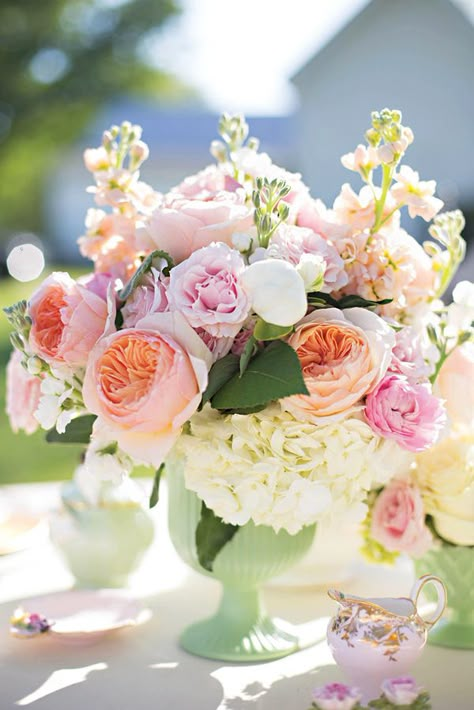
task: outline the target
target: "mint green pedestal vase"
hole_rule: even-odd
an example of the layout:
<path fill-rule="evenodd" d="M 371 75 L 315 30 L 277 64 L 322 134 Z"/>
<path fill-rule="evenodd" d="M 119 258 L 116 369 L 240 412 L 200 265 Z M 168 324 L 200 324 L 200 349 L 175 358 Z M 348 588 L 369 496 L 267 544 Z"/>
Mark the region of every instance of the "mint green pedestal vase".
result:
<path fill-rule="evenodd" d="M 474 547 L 443 545 L 439 548 L 432 550 L 415 562 L 417 576 L 429 573 L 440 577 L 445 583 L 447 590 L 447 608 L 443 617 L 428 634 L 428 644 L 461 649 L 474 649 Z M 427 585 L 426 597 L 431 601 L 436 601 L 429 595 L 435 592 Z"/>
<path fill-rule="evenodd" d="M 198 561 L 195 543 L 195 532 L 200 516 L 202 502 L 195 494 L 185 488 L 182 464 L 178 458 L 166 463 L 169 495 L 169 527 L 172 541 L 180 557 L 196 571 L 219 580 L 223 586 L 222 596 L 218 610 L 213 616 L 196 623 L 185 629 L 180 638 L 181 645 L 188 651 L 196 655 L 219 660 L 238 662 L 260 661 L 279 658 L 301 648 L 297 628 L 280 620 L 269 617 L 264 608 L 259 587 L 270 578 L 283 572 L 305 554 L 311 545 L 316 527 L 310 526 L 293 536 L 284 531 L 275 534 L 272 528 L 248 523 L 240 528 L 231 540 L 218 554 L 211 573 L 202 568 Z"/>

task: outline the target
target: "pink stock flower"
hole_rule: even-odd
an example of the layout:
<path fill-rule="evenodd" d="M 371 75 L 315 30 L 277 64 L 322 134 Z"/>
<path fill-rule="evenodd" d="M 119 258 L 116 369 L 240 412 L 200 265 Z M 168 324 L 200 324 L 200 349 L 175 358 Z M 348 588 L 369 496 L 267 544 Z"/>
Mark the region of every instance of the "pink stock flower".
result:
<path fill-rule="evenodd" d="M 87 169 L 88 170 L 93 173 L 106 170 L 110 167 L 111 161 L 111 157 L 104 147 L 102 146 L 96 148 L 89 148 L 84 151 L 84 162 Z"/>
<path fill-rule="evenodd" d="M 334 214 L 338 222 L 350 225 L 353 230 L 362 230 L 370 228 L 375 224 L 375 203 L 373 193 L 369 186 L 365 185 L 357 195 L 348 183 L 342 185 L 340 194 L 336 197 L 333 207 Z M 385 202 L 384 207 L 383 216 L 388 218 L 390 214 L 396 205 L 395 200 L 389 194 Z M 388 219 L 386 224 L 390 224 L 398 218 L 395 214 Z M 377 194 L 380 187 L 376 189 Z"/>
<path fill-rule="evenodd" d="M 392 703 L 397 706 L 408 706 L 416 700 L 422 691 L 423 689 L 417 685 L 415 679 L 409 676 L 383 680 L 381 685 L 381 689 L 386 698 Z"/>
<path fill-rule="evenodd" d="M 153 267 L 143 280 L 133 291 L 131 295 L 127 300 L 121 311 L 123 318 L 123 328 L 131 328 L 135 326 L 137 322 L 147 315 L 167 311 L 169 307 L 167 293 L 167 284 L 169 280 L 164 277 Z"/>
<path fill-rule="evenodd" d="M 108 313 L 106 302 L 86 287 L 76 282 L 65 272 L 53 272 L 33 294 L 29 303 L 29 313 L 32 323 L 29 339 L 31 350 L 50 363 L 65 363 L 72 367 L 81 367 L 86 365 L 90 350 L 104 331 Z"/>
<path fill-rule="evenodd" d="M 216 243 L 200 249 L 183 262 L 171 270 L 168 297 L 171 310 L 180 311 L 194 328 L 202 328 L 208 331 L 210 335 L 218 337 L 232 337 L 236 335 L 247 317 L 250 306 L 249 300 L 238 279 L 245 267 L 243 260 L 238 252 L 221 243 Z"/>
<path fill-rule="evenodd" d="M 344 263 L 335 247 L 324 238 L 310 229 L 296 226 L 281 225 L 272 237 L 269 250 L 272 257 L 281 258 L 296 266 L 300 263 L 301 257 L 305 254 L 313 254 L 322 257 L 326 265 L 324 273 L 324 284 L 320 290 L 327 293 L 340 289 L 348 283 L 348 277 L 344 270 Z"/>
<path fill-rule="evenodd" d="M 6 370 L 6 411 L 12 429 L 15 433 L 23 429 L 27 434 L 31 434 L 38 428 L 39 424 L 34 415 L 39 403 L 41 392 L 41 378 L 28 373 L 21 364 L 22 354 L 16 350 L 12 351 Z"/>
<path fill-rule="evenodd" d="M 351 710 L 359 705 L 362 695 L 358 688 L 348 686 L 342 683 L 334 682 L 313 690 L 312 695 L 313 702 L 318 710 Z"/>
<path fill-rule="evenodd" d="M 427 181 L 420 181 L 418 173 L 404 164 L 395 175 L 397 181 L 390 191 L 393 200 L 398 204 L 406 204 L 411 218 L 419 216 L 429 222 L 439 211 L 443 206 L 443 202 L 434 196 L 436 185 L 435 180 Z"/>
<path fill-rule="evenodd" d="M 388 374 L 367 397 L 365 411 L 366 418 L 372 429 L 381 436 L 393 439 L 401 446 L 410 451 L 419 452 L 428 448 L 436 442 L 446 422 L 446 413 L 441 400 L 433 395 L 429 384 L 412 384 L 403 376 L 396 374 Z"/>
<path fill-rule="evenodd" d="M 354 308 L 343 311 L 331 308 L 314 311 L 303 319 L 287 341 L 296 351 L 301 363 L 305 383 L 310 395 L 296 395 L 283 399 L 283 406 L 297 418 L 317 423 L 321 417 L 341 414 L 358 404 L 377 384 L 386 371 L 390 361 L 394 337 L 393 332 L 381 318 L 366 309 Z"/>
<path fill-rule="evenodd" d="M 130 278 L 140 263 L 139 252 L 135 240 L 135 220 L 122 214 L 107 214 L 104 210 L 89 209 L 86 218 L 86 235 L 80 237 L 78 241 L 79 248 L 82 255 L 94 261 L 96 271 L 109 273 L 125 282 Z"/>
<path fill-rule="evenodd" d="M 341 157 L 341 164 L 348 169 L 359 173 L 365 175 L 378 166 L 381 162 L 376 149 L 372 146 L 366 146 L 362 144 L 359 144 L 353 153 L 347 153 Z"/>
<path fill-rule="evenodd" d="M 308 198 L 300 204 L 296 220 L 297 226 L 303 227 L 307 227 L 327 240 L 334 244 L 339 240 L 352 234 L 352 230 L 349 225 L 339 223 L 333 211 L 328 209 L 320 199 L 312 199 Z"/>
<path fill-rule="evenodd" d="M 176 262 L 181 262 L 190 256 L 193 252 L 214 242 L 222 242 L 228 245 L 232 244 L 232 235 L 236 232 L 246 232 L 253 224 L 253 210 L 245 204 L 245 193 L 241 189 L 232 192 L 220 191 L 212 198 L 207 196 L 205 200 L 184 198 L 177 193 L 169 193 L 166 198 L 165 206 L 154 211 L 144 223 L 137 236 L 139 246 L 146 251 L 161 249 L 169 253 Z"/>
<path fill-rule="evenodd" d="M 432 536 L 425 524 L 425 513 L 420 491 L 405 480 L 393 479 L 383 490 L 376 499 L 372 512 L 371 531 L 372 537 L 390 551 L 404 552 L 414 557 L 420 557 L 428 551 L 432 544 Z"/>
<path fill-rule="evenodd" d="M 345 268 L 350 282 L 341 290 L 346 294 L 356 294 L 370 300 L 392 299 L 392 302 L 381 309 L 382 314 L 395 317 L 401 310 L 413 307 L 423 300 L 428 300 L 434 295 L 435 273 L 432 269 L 431 260 L 414 238 L 402 230 L 398 229 L 372 235 L 367 232 L 360 232 L 337 241 L 336 245 L 345 263 Z"/>
<path fill-rule="evenodd" d="M 196 410 L 201 400 L 201 395 L 207 385 L 207 373 L 211 363 L 210 353 L 180 313 L 155 313 L 140 320 L 134 329 L 121 330 L 101 338 L 91 352 L 84 380 L 83 397 L 87 409 L 98 416 L 97 427 L 106 426 L 115 438 L 120 448 L 134 458 L 158 467 L 180 434 L 182 426 Z"/>

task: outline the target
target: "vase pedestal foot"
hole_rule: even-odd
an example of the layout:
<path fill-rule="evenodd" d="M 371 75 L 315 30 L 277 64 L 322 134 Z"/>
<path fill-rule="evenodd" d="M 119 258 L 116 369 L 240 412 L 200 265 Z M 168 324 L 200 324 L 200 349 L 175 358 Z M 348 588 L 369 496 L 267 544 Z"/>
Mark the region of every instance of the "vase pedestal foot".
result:
<path fill-rule="evenodd" d="M 250 628 L 243 628 L 238 624 L 229 624 L 228 619 L 225 624 L 218 615 L 196 623 L 187 628 L 180 636 L 181 646 L 190 653 L 208 658 L 232 662 L 248 662 L 263 661 L 280 658 L 290 654 L 307 645 L 301 643 L 297 627 L 275 618 L 265 617 L 257 621 Z"/>
<path fill-rule="evenodd" d="M 271 618 L 265 611 L 258 588 L 243 589 L 224 585 L 219 608 L 213 616 L 193 624 L 184 630 L 180 637 L 181 646 L 191 654 L 213 659 L 234 662 L 251 662 L 277 659 L 312 645 L 323 638 L 326 630 L 319 627 L 314 633 L 308 633 L 307 624 L 297 626 L 276 618 Z"/>

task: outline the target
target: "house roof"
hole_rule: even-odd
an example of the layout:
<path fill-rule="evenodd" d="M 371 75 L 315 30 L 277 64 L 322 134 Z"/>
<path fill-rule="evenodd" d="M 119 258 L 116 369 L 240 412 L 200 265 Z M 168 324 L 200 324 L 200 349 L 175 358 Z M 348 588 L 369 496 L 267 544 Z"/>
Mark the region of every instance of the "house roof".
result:
<path fill-rule="evenodd" d="M 406 5 L 407 13 L 413 10 L 414 5 L 424 4 L 432 12 L 438 7 L 443 5 L 456 27 L 456 31 L 466 35 L 474 48 L 474 0 L 370 0 L 360 11 L 349 15 L 345 24 L 333 37 L 314 53 L 312 57 L 290 78 L 297 87 L 307 74 L 311 72 L 321 63 L 327 59 L 346 41 L 348 33 L 353 33 L 363 29 L 368 24 L 383 20 L 383 13 L 389 4 L 397 3 Z"/>

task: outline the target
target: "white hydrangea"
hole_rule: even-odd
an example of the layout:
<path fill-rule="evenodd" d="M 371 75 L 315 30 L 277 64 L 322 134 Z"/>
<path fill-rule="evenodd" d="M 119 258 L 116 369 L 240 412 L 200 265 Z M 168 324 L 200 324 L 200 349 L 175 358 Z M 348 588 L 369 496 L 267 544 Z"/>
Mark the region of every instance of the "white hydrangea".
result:
<path fill-rule="evenodd" d="M 295 534 L 304 526 L 357 507 L 359 511 L 367 491 L 375 484 L 381 485 L 410 465 L 412 455 L 390 440 L 381 438 L 356 414 L 343 420 L 316 425 L 296 420 L 289 412 L 284 412 L 277 403 L 256 414 L 223 416 L 208 406 L 190 420 L 190 433 L 182 434 L 175 451 L 186 458 L 184 467 L 186 486 L 195 492 L 219 516 L 229 523 L 243 525 L 250 520 Z"/>

